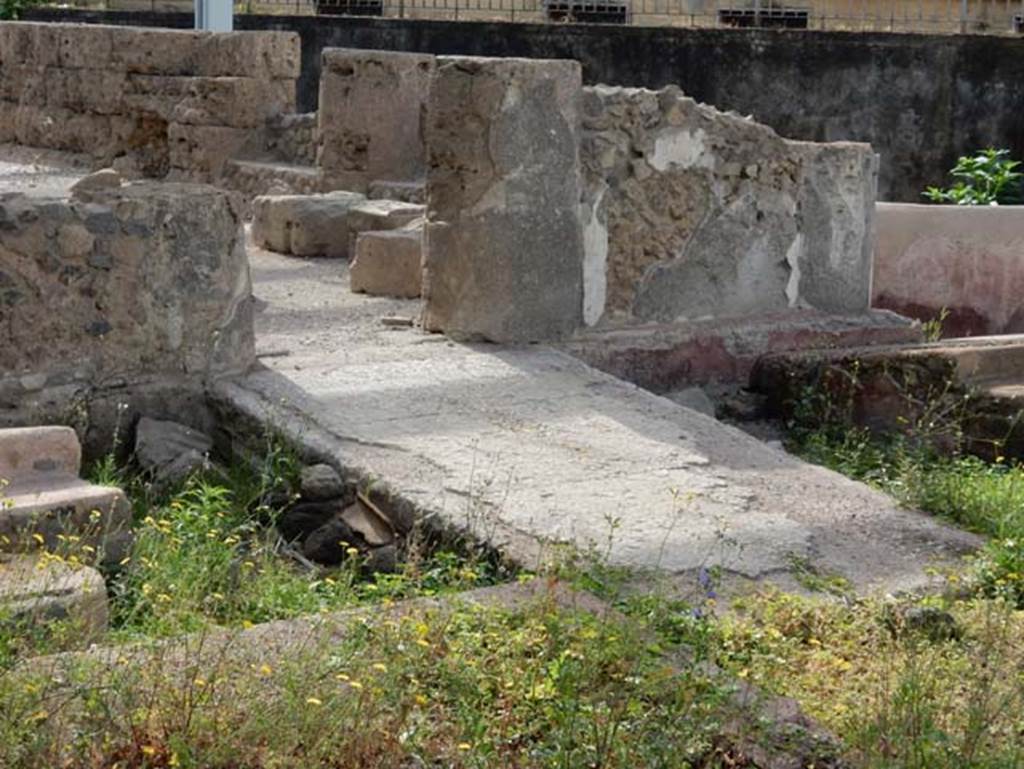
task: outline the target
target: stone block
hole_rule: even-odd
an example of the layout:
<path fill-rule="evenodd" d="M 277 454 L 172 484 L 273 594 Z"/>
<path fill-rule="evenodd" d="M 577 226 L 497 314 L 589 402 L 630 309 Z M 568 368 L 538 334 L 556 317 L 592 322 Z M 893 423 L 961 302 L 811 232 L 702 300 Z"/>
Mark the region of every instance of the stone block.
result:
<path fill-rule="evenodd" d="M 370 231 L 359 234 L 356 239 L 354 257 L 349 270 L 351 291 L 379 296 L 389 296 L 401 298 L 414 298 L 420 296 L 422 284 L 422 231 L 420 227 L 387 231 Z"/>
<path fill-rule="evenodd" d="M 116 28 L 115 33 L 116 48 L 114 62 L 129 73 L 213 77 L 243 75 L 260 79 L 295 79 L 299 76 L 300 52 L 298 34 L 290 32 L 248 32 L 214 33 L 183 30 Z"/>
<path fill-rule="evenodd" d="M 0 480 L 11 481 L 15 479 L 44 474 L 55 474 L 77 477 L 81 468 L 81 450 L 76 433 L 71 428 L 62 426 L 40 426 L 23 428 L 0 429 Z"/>
<path fill-rule="evenodd" d="M 431 86 L 426 135 L 429 156 L 427 180 L 428 218 L 425 231 L 424 322 L 427 329 L 502 342 L 534 342 L 566 337 L 582 325 L 582 286 L 583 244 L 579 215 L 580 185 L 579 151 L 581 76 L 578 62 L 559 61 L 441 57 Z"/>
<path fill-rule="evenodd" d="M 12 64 L 30 65 L 40 67 L 57 66 L 59 62 L 59 26 L 43 23 L 1 23 L 0 28 L 0 66 L 5 67 Z"/>
<path fill-rule="evenodd" d="M 72 623 L 59 636 L 66 643 L 62 648 L 82 648 L 99 639 L 107 628 L 109 611 L 104 580 L 98 570 L 88 567 L 73 568 L 55 559 L 45 559 L 35 555 L 0 554 L 0 612 L 3 624 L 14 629 L 16 634 L 25 630 L 22 624 L 26 623 L 36 632 L 45 632 L 48 623 L 59 622 Z"/>
<path fill-rule="evenodd" d="M 252 237 L 256 244 L 277 252 L 306 256 L 348 257 L 350 240 L 349 215 L 353 208 L 365 201 L 365 197 L 358 193 L 340 191 L 331 193 L 312 195 L 259 196 L 253 200 L 253 216 Z"/>
<path fill-rule="evenodd" d="M 167 128 L 169 162 L 171 169 L 177 169 L 185 180 L 207 181 L 219 179 L 227 160 L 244 153 L 258 138 L 252 130 L 224 126 L 188 125 L 172 123 Z"/>
<path fill-rule="evenodd" d="M 81 112 L 89 112 L 107 115 L 119 113 L 124 110 L 123 94 L 126 83 L 125 73 L 115 70 L 50 68 L 45 73 L 46 105 Z"/>
<path fill-rule="evenodd" d="M 86 24 L 80 25 L 62 24 L 57 26 L 58 63 L 61 68 L 76 69 L 82 68 L 100 70 L 113 68 L 115 55 L 120 45 L 130 44 L 130 29 L 120 29 L 110 26 Z"/>
<path fill-rule="evenodd" d="M 422 179 L 425 173 L 424 118 L 429 83 L 436 59 L 431 55 L 367 50 L 328 49 L 323 52 L 319 99 L 319 137 L 318 164 L 323 168 L 326 180 L 332 189 L 347 189 L 366 192 L 371 181 L 382 179 L 396 181 L 413 181 Z"/>
<path fill-rule="evenodd" d="M 376 180 L 369 183 L 367 196 L 371 199 L 385 199 L 420 204 L 425 204 L 425 184 L 421 182 L 400 182 L 381 180 Z"/>
<path fill-rule="evenodd" d="M 247 77 L 197 77 L 189 78 L 180 100 L 168 105 L 168 119 L 179 124 L 225 126 L 252 128 L 262 127 L 270 117 L 295 110 L 295 82 L 290 80 L 263 80 Z"/>

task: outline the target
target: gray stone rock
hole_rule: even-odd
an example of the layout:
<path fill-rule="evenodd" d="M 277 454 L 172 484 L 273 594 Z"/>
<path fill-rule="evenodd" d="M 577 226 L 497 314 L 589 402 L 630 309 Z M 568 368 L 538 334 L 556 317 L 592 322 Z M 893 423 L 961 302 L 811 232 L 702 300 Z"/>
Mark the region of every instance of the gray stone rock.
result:
<path fill-rule="evenodd" d="M 391 544 L 370 549 L 366 555 L 364 563 L 364 569 L 369 572 L 374 573 L 392 573 L 398 570 L 398 550 L 395 545 Z"/>
<path fill-rule="evenodd" d="M 104 168 L 83 177 L 69 189 L 73 198 L 88 199 L 94 191 L 114 188 L 119 188 L 123 182 L 122 175 L 112 168 Z"/>
<path fill-rule="evenodd" d="M 581 75 L 579 63 L 570 61 L 441 57 L 431 86 L 426 135 L 429 156 L 427 178 L 428 219 L 424 239 L 424 328 L 463 337 L 479 337 L 498 342 L 525 343 L 565 338 L 582 325 L 582 282 L 583 242 L 579 219 L 579 152 Z"/>
<path fill-rule="evenodd" d="M 305 540 L 302 547 L 304 556 L 314 562 L 326 565 L 336 565 L 350 557 L 347 550 L 362 544 L 362 540 L 341 517 L 334 517 L 311 533 Z"/>
<path fill-rule="evenodd" d="M 690 387 L 685 389 L 671 393 L 665 396 L 677 404 L 714 418 L 716 415 L 716 408 L 714 403 L 701 387 Z"/>
<path fill-rule="evenodd" d="M 12 629 L 17 635 L 30 629 L 34 632 L 46 632 L 47 626 L 55 622 L 72 622 L 72 632 L 61 633 L 59 637 L 75 647 L 82 647 L 99 638 L 108 626 L 108 603 L 104 580 L 97 570 L 89 567 L 72 568 L 66 564 L 53 559 L 41 560 L 38 555 L 15 554 L 0 554 L 0 625 Z"/>
<path fill-rule="evenodd" d="M 303 499 L 310 501 L 322 501 L 340 498 L 346 496 L 346 487 L 338 472 L 328 464 L 317 464 L 304 467 L 301 472 L 300 479 L 300 492 Z"/>
<path fill-rule="evenodd" d="M 947 611 L 931 606 L 914 606 L 902 611 L 902 623 L 904 632 L 922 636 L 933 642 L 938 642 L 957 639 L 962 635 L 962 631 L 952 614 Z"/>
<path fill-rule="evenodd" d="M 286 509 L 277 517 L 276 524 L 283 538 L 288 542 L 303 541 L 312 533 L 324 525 L 331 519 L 339 515 L 344 508 L 344 503 L 337 500 L 323 502 L 301 502 Z"/>
<path fill-rule="evenodd" d="M 208 456 L 213 444 L 211 437 L 177 422 L 159 420 L 143 417 L 136 427 L 135 457 L 141 468 L 160 484 L 175 483 L 185 479 L 188 475 L 207 466 Z"/>
<path fill-rule="evenodd" d="M 357 500 L 357 502 L 347 507 L 341 514 L 342 519 L 371 547 L 377 547 L 393 543 L 394 539 L 393 528 L 390 522 L 383 520 L 361 500 Z"/>

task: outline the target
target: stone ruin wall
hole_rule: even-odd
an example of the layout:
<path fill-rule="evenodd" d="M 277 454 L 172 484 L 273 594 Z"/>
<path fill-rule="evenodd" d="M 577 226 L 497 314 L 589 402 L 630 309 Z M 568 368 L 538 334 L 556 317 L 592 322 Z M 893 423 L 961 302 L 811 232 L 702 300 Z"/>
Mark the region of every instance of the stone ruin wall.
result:
<path fill-rule="evenodd" d="M 733 317 L 795 309 L 815 309 L 831 313 L 858 313 L 869 309 L 872 237 L 877 161 L 869 145 L 846 143 L 820 144 L 784 140 L 768 127 L 693 101 L 672 86 L 658 91 L 600 86 L 584 88 L 582 145 L 585 312 L 586 322 L 664 322 L 711 317 Z"/>
<path fill-rule="evenodd" d="M 263 142 L 264 127 L 270 118 L 295 111 L 295 85 L 300 65 L 300 44 L 296 33 L 261 32 L 215 33 L 90 25 L 31 23 L 0 23 L 0 141 L 87 154 L 100 166 L 111 165 L 131 174 L 210 181 L 218 177 L 225 160 Z"/>
<path fill-rule="evenodd" d="M 255 360 L 250 281 L 238 203 L 232 194 L 209 186 L 148 181 L 76 194 L 69 198 L 0 194 L 0 426 L 40 423 L 48 419 L 90 427 L 90 420 L 108 431 L 116 424 L 116 404 L 146 401 L 149 413 L 197 414 L 204 384 L 213 378 L 246 370 Z"/>

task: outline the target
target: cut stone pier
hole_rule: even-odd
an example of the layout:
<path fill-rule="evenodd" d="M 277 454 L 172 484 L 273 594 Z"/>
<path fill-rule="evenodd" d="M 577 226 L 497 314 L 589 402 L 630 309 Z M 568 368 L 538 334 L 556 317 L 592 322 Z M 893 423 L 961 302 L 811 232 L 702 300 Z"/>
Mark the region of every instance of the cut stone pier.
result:
<path fill-rule="evenodd" d="M 370 50 L 328 49 L 323 52 L 320 82 L 320 143 L 317 161 L 323 172 L 327 189 L 342 189 L 367 192 L 371 182 L 382 180 L 392 182 L 414 182 L 423 178 L 427 166 L 423 130 L 427 95 L 435 60 L 431 55 Z"/>
<path fill-rule="evenodd" d="M 891 498 L 821 467 L 812 466 L 714 420 L 593 369 L 563 353 L 540 347 L 515 350 L 454 344 L 443 338 L 380 325 L 381 315 L 413 315 L 419 302 L 364 298 L 338 289 L 337 267 L 258 252 L 251 255 L 256 296 L 267 305 L 256 321 L 259 348 L 289 353 L 264 359 L 269 367 L 215 388 L 219 406 L 232 414 L 268 419 L 316 454 L 395 500 L 395 508 L 470 530 L 530 567 L 560 542 L 600 551 L 614 565 L 662 569 L 686 581 L 702 566 L 720 565 L 730 579 L 796 584 L 788 573 L 795 562 L 809 562 L 822 571 L 844 575 L 858 591 L 893 591 L 927 586 L 931 567 L 957 567 L 959 556 L 981 540 L 924 514 L 899 508 Z"/>
<path fill-rule="evenodd" d="M 549 340 L 566 336 L 582 325 L 582 234 L 579 224 L 580 178 L 579 151 L 581 76 L 578 62 L 534 60 L 440 57 L 431 87 L 426 136 L 429 160 L 427 179 L 428 218 L 424 241 L 424 326 L 458 336 L 514 343 Z"/>

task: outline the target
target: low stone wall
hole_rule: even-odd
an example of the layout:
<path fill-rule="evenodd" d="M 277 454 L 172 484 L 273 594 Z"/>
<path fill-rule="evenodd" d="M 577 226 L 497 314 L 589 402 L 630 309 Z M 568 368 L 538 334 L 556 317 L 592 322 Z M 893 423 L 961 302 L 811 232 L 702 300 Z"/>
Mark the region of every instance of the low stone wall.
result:
<path fill-rule="evenodd" d="M 0 141 L 88 154 L 100 165 L 116 164 L 121 170 L 159 177 L 171 172 L 187 179 L 208 180 L 218 177 L 224 160 L 261 141 L 266 120 L 283 112 L 295 112 L 295 86 L 300 64 L 299 38 L 295 33 L 247 32 L 229 34 L 66 24 L 0 23 Z"/>
<path fill-rule="evenodd" d="M 801 308 L 837 313 L 861 312 L 869 308 L 871 234 L 878 161 L 868 145 L 846 143 L 818 144 L 784 140 L 768 127 L 697 103 L 672 86 L 659 91 L 599 86 L 584 89 L 582 164 L 584 169 L 585 313 L 587 322 L 667 322 L 716 316 L 731 317 Z"/>
<path fill-rule="evenodd" d="M 69 198 L 28 197 L 16 194 L 0 195 L 0 425 L 32 424 L 48 419 L 76 424 L 76 408 L 105 410 L 102 427 L 110 431 L 117 402 L 134 400 L 140 390 L 160 391 L 149 400 L 165 403 L 147 410 L 190 421 L 191 406 L 183 407 L 211 378 L 244 370 L 254 362 L 254 349 L 250 281 L 239 212 L 233 195 L 206 185 L 141 182 Z"/>
<path fill-rule="evenodd" d="M 945 310 L 947 315 L 942 325 L 945 336 L 989 335 L 1024 332 L 1024 206 L 960 206 L 893 203 L 879 203 L 877 209 L 873 296 L 875 305 L 924 321 L 935 319 Z"/>

